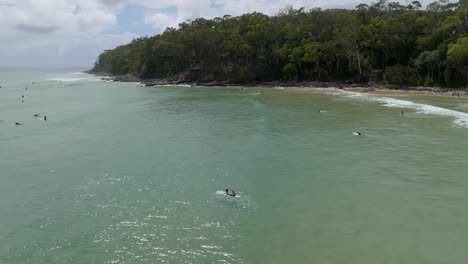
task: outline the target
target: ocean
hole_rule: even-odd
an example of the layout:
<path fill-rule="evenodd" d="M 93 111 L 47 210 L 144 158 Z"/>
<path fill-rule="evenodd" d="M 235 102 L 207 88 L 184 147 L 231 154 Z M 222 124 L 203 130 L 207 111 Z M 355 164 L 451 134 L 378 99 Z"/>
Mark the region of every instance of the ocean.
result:
<path fill-rule="evenodd" d="M 0 263 L 313 263 L 328 264 L 355 263 L 363 264 L 384 263 L 412 264 L 423 263 L 466 263 L 468 257 L 468 165 L 466 154 L 468 147 L 468 99 L 430 96 L 383 96 L 353 93 L 330 89 L 300 90 L 253 88 L 213 88 L 173 86 L 141 87 L 134 83 L 114 83 L 74 70 L 0 70 Z M 235 190 L 241 198 L 232 198 L 214 193 L 227 188 Z"/>

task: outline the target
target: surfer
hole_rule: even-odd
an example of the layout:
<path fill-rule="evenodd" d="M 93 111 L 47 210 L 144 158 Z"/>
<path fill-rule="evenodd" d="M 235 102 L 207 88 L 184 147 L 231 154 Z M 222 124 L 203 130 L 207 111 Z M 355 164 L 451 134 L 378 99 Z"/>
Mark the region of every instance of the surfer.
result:
<path fill-rule="evenodd" d="M 360 136 L 363 134 L 360 132 L 353 132 L 353 135 Z"/>
<path fill-rule="evenodd" d="M 234 197 L 236 196 L 236 192 L 234 190 L 228 191 L 230 190 L 226 189 L 225 190 L 226 195 Z"/>
<path fill-rule="evenodd" d="M 45 121 L 47 121 L 47 117 L 45 115 L 43 119 Z"/>

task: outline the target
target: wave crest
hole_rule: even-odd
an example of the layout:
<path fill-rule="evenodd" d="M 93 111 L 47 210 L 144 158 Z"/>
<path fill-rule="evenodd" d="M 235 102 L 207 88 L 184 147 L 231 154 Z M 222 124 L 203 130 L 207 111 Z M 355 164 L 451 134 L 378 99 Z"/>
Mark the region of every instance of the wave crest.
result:
<path fill-rule="evenodd" d="M 382 103 L 385 107 L 415 109 L 418 113 L 434 115 L 451 117 L 455 118 L 454 123 L 461 126 L 468 127 L 468 113 L 453 110 L 426 104 L 412 102 L 412 101 L 397 99 L 389 97 L 371 95 L 367 94 L 353 92 L 341 91 L 340 94 L 344 95 L 350 98 L 355 98 L 368 101 Z"/>

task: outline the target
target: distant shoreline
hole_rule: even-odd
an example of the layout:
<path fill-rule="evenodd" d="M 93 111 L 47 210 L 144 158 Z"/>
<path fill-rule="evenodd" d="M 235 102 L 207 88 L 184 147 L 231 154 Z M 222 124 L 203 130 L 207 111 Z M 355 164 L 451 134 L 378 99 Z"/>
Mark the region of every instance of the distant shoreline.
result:
<path fill-rule="evenodd" d="M 388 85 L 369 83 L 331 82 L 307 81 L 279 81 L 259 82 L 255 81 L 237 82 L 215 80 L 189 81 L 176 78 L 142 79 L 130 75 L 116 76 L 110 75 L 112 74 L 87 72 L 87 73 L 95 75 L 99 77 L 103 80 L 117 82 L 135 82 L 147 87 L 153 86 L 174 85 L 186 85 L 196 87 L 248 87 L 271 88 L 283 88 L 289 90 L 304 90 L 324 88 L 328 88 L 352 92 L 365 93 L 380 95 L 385 95 L 400 96 L 413 94 L 418 95 L 443 96 L 448 97 L 468 97 L 468 91 L 459 89 L 431 87 L 420 87 L 404 86 Z"/>

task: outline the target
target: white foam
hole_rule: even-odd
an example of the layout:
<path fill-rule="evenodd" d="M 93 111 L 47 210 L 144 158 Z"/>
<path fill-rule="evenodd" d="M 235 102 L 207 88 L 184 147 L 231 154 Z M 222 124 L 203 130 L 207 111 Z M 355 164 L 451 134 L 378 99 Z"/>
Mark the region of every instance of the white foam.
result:
<path fill-rule="evenodd" d="M 67 78 L 61 77 L 63 78 L 58 77 L 60 78 L 50 78 L 47 80 L 51 81 L 68 82 L 74 82 L 79 81 L 88 80 L 88 78 Z"/>
<path fill-rule="evenodd" d="M 354 98 L 367 101 L 382 103 L 385 107 L 414 109 L 419 113 L 426 114 L 442 116 L 453 117 L 454 119 L 454 123 L 461 126 L 468 127 L 468 113 L 462 112 L 457 111 L 431 105 L 419 103 L 412 102 L 412 101 L 397 99 L 389 97 L 379 96 L 360 93 L 343 91 L 340 91 L 339 94 L 344 95 L 350 98 Z"/>

